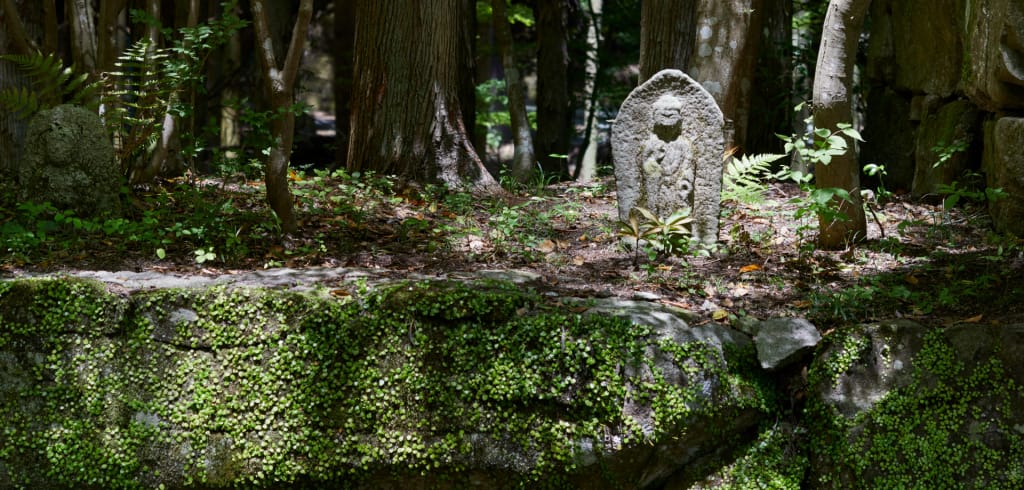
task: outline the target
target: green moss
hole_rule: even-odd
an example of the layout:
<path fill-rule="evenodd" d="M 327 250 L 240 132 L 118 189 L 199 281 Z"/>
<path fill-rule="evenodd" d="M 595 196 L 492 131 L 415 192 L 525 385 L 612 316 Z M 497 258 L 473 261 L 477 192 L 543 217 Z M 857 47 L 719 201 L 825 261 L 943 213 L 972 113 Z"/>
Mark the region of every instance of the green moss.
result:
<path fill-rule="evenodd" d="M 924 346 L 914 359 L 913 380 L 909 386 L 892 391 L 870 410 L 848 420 L 820 401 L 812 399 L 808 405 L 812 454 L 820 454 L 822 467 L 832 469 L 817 485 L 851 488 L 1021 488 L 1024 482 L 1024 440 L 1019 433 L 1006 425 L 1016 407 L 1022 406 L 1021 387 L 1004 373 L 1004 368 L 996 356 L 969 368 L 957 357 L 940 329 L 926 335 Z M 832 376 L 839 368 L 825 365 L 826 376 Z"/>
<path fill-rule="evenodd" d="M 694 413 L 714 411 L 718 401 L 764 409 L 771 404 L 761 383 L 746 376 L 753 371 L 752 352 L 732 353 L 726 361 L 707 345 L 657 343 L 648 328 L 610 317 L 574 314 L 519 286 L 503 282 L 409 282 L 344 299 L 252 289 L 162 290 L 117 299 L 91 284 L 55 280 L 0 284 L 0 310 L 22 319 L 0 324 L 5 346 L 24 353 L 42 353 L 35 374 L 41 383 L 5 389 L 0 414 L 11 422 L 0 436 L 0 460 L 27 472 L 8 478 L 26 484 L 44 480 L 61 484 L 125 488 L 166 481 L 205 486 L 345 482 L 404 467 L 402 474 L 458 479 L 484 437 L 523 464 L 509 478 L 522 484 L 567 482 L 579 460 L 579 440 L 602 440 L 609 427 L 624 426 L 626 444 L 650 444 L 670 435 Z M 644 354 L 655 347 L 673 354 L 677 366 L 691 381 L 683 389 L 664 380 Z M 656 409 L 654 433 L 621 418 L 626 397 L 649 401 Z M 655 379 L 642 383 L 630 379 L 624 366 L 643 366 Z M 724 386 L 708 386 L 699 379 L 703 369 L 721 374 Z M 31 336 L 44 338 L 42 345 L 18 343 Z M 160 454 L 180 459 L 157 462 Z"/>

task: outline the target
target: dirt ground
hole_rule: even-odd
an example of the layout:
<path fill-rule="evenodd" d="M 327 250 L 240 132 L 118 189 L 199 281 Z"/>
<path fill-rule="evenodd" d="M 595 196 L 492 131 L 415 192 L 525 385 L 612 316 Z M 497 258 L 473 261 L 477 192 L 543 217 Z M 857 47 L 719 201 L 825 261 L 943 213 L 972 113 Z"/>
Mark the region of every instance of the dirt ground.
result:
<path fill-rule="evenodd" d="M 265 224 L 268 219 L 256 182 L 207 182 L 187 193 L 162 188 L 134 198 L 135 219 L 146 216 L 160 220 L 154 239 L 131 241 L 128 236 L 89 235 L 46 250 L 6 255 L 0 263 L 0 277 L 81 269 L 152 271 L 181 274 L 220 275 L 273 267 L 363 267 L 399 277 L 412 273 L 441 276 L 455 272 L 488 269 L 514 269 L 539 273 L 538 288 L 582 296 L 644 297 L 698 312 L 704 322 L 733 322 L 748 318 L 799 316 L 809 318 L 824 331 L 844 323 L 906 317 L 928 324 L 1024 322 L 1024 290 L 1019 282 L 1024 258 L 1020 240 L 993 233 L 983 205 L 975 204 L 945 211 L 941 204 L 914 203 L 899 195 L 870 207 L 867 240 L 835 252 L 814 249 L 816 219 L 795 220 L 797 187 L 773 183 L 760 204 L 723 203 L 719 250 L 707 256 L 634 253 L 620 234 L 613 181 L 605 180 L 587 186 L 568 182 L 490 198 L 407 189 L 398 192 L 352 181 L 319 180 L 294 184 L 302 226 L 297 236 L 283 237 Z M 194 213 L 197 205 L 215 208 L 205 220 L 219 224 L 219 235 L 200 225 L 172 221 Z M 196 261 L 203 247 L 218 250 L 217 259 Z M 206 230 L 205 243 L 183 231 L 190 227 Z M 153 253 L 155 240 L 160 240 L 163 258 Z"/>

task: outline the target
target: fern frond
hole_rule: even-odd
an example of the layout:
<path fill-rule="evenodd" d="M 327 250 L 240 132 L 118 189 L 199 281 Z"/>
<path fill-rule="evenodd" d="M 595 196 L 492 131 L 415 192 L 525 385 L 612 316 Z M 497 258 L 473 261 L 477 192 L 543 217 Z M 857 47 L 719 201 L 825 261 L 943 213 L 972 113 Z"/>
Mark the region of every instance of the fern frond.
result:
<path fill-rule="evenodd" d="M 0 59 L 12 62 L 31 79 L 33 89 L 8 89 L 0 93 L 0 106 L 7 107 L 22 118 L 27 118 L 36 112 L 53 107 L 65 101 L 69 103 L 89 106 L 91 109 L 95 109 L 95 97 L 99 90 L 100 82 L 88 82 L 88 74 L 76 74 L 75 66 L 65 67 L 62 61 L 53 53 L 44 55 L 39 52 L 27 55 L 14 54 L 0 55 Z"/>
<path fill-rule="evenodd" d="M 6 108 L 13 113 L 19 118 L 26 119 L 40 110 L 40 101 L 37 93 L 25 87 L 11 87 L 0 91 L 0 107 Z"/>
<path fill-rule="evenodd" d="M 756 204 L 764 201 L 764 193 L 767 187 L 765 182 L 772 176 L 771 164 L 787 155 L 781 154 L 760 154 L 752 156 L 746 154 L 741 158 L 731 157 L 723 172 L 723 183 L 722 200 L 732 200 L 749 204 Z"/>

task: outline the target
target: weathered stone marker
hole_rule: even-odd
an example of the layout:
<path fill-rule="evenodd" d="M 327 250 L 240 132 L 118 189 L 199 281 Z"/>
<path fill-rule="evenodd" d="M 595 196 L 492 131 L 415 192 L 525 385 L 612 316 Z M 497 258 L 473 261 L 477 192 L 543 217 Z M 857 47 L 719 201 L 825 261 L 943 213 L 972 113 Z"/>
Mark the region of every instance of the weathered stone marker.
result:
<path fill-rule="evenodd" d="M 620 219 L 627 220 L 631 211 L 637 207 L 645 208 L 662 219 L 681 209 L 690 209 L 693 220 L 691 232 L 703 245 L 717 242 L 724 146 L 724 121 L 722 112 L 710 94 L 696 82 L 679 70 L 663 70 L 632 91 L 622 105 L 612 129 L 612 145 Z"/>

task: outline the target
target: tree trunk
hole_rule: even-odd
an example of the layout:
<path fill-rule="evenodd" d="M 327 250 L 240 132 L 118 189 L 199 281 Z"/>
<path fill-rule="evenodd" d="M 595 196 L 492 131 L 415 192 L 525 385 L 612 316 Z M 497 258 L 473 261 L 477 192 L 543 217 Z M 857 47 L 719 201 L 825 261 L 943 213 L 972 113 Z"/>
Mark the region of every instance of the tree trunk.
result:
<path fill-rule="evenodd" d="M 56 53 L 58 50 L 58 38 L 59 32 L 57 9 L 55 0 L 42 0 L 43 27 L 43 38 L 42 53 Z"/>
<path fill-rule="evenodd" d="M 698 0 L 643 0 L 641 8 L 640 75 L 640 84 L 661 70 L 671 68 L 688 72 L 690 65 L 690 58 L 695 40 Z"/>
<path fill-rule="evenodd" d="M 505 4 L 505 0 L 492 0 L 492 21 L 494 25 L 498 45 L 501 52 L 508 96 L 508 102 L 514 146 L 514 157 L 510 166 L 512 176 L 518 183 L 526 183 L 530 178 L 536 158 L 534 153 L 531 129 L 526 109 L 525 87 L 517 65 L 514 58 L 513 42 Z"/>
<path fill-rule="evenodd" d="M 356 12 L 353 0 L 335 0 L 334 5 L 334 80 L 336 135 L 336 149 L 335 168 L 345 168 L 348 151 L 348 146 L 350 126 L 352 90 L 354 76 L 353 65 L 355 30 L 355 20 Z"/>
<path fill-rule="evenodd" d="M 72 56 L 74 64 L 80 72 L 92 74 L 94 77 L 97 73 L 97 38 L 92 3 L 88 0 L 73 0 L 68 3 L 72 36 Z"/>
<path fill-rule="evenodd" d="M 357 6 L 352 117 L 347 166 L 352 171 L 372 170 L 381 173 L 394 174 L 405 180 L 442 183 L 456 189 L 469 189 L 480 192 L 497 192 L 501 189 L 483 166 L 472 146 L 463 121 L 459 84 L 466 82 L 459 71 L 469 55 L 468 33 L 460 32 L 469 26 L 462 20 L 473 13 L 462 0 L 356 0 Z"/>
<path fill-rule="evenodd" d="M 731 129 L 726 136 L 726 147 L 744 146 L 746 137 L 746 130 L 751 100 L 751 88 L 753 84 L 764 13 L 763 0 L 701 0 L 695 32 L 698 38 L 694 44 L 688 71 L 689 75 L 711 93 L 720 107 L 726 120 L 731 122 Z"/>
<path fill-rule="evenodd" d="M 238 108 L 242 92 L 239 88 L 239 77 L 242 55 L 241 32 L 234 32 L 222 48 L 220 59 L 222 63 L 210 65 L 216 67 L 218 79 L 223 80 L 223 88 L 220 94 L 220 122 L 219 145 L 222 150 L 226 159 L 233 160 L 240 157 L 237 151 L 241 145 L 241 129 L 240 114 Z M 232 14 L 240 16 L 240 7 L 235 5 Z"/>
<path fill-rule="evenodd" d="M 538 158 L 545 176 L 553 176 L 563 181 L 568 175 L 567 156 L 569 151 L 572 122 L 572 114 L 569 102 L 568 68 L 569 58 L 567 41 L 568 33 L 568 6 L 566 0 L 551 0 L 538 2 L 537 32 L 538 39 L 537 60 L 537 124 L 536 147 Z"/>
<path fill-rule="evenodd" d="M 100 72 L 112 70 L 118 54 L 118 22 L 120 14 L 125 6 L 125 0 L 105 0 L 100 2 L 100 7 L 98 27 L 97 58 L 97 67 Z"/>
<path fill-rule="evenodd" d="M 13 45 L 15 53 L 23 55 L 29 55 L 34 53 L 39 50 L 37 43 L 27 34 L 20 14 L 13 0 L 1 0 L 0 5 L 7 30 L 7 34 L 8 42 Z M 2 54 L 7 54 L 5 50 Z"/>
<path fill-rule="evenodd" d="M 852 118 L 852 84 L 858 41 L 870 0 L 831 0 L 826 16 L 813 87 L 813 106 L 815 127 L 836 130 L 837 123 L 850 122 Z M 859 172 L 855 141 L 850 141 L 849 148 L 845 154 L 832 158 L 830 165 L 817 165 L 814 171 L 817 188 L 842 188 L 849 192 L 853 202 L 842 201 L 838 203 L 840 212 L 844 213 L 849 219 L 842 221 L 830 221 L 824 216 L 819 216 L 819 246 L 828 249 L 842 248 L 850 242 L 863 239 L 866 235 L 866 221 L 860 193 Z"/>
<path fill-rule="evenodd" d="M 756 66 L 750 114 L 743 152 L 749 154 L 772 153 L 783 153 L 783 143 L 776 135 L 780 133 L 791 134 L 793 107 L 801 101 L 793 98 L 792 0 L 764 0 L 764 27 Z"/>
<path fill-rule="evenodd" d="M 596 100 L 597 96 L 596 82 L 599 65 L 599 53 L 601 25 L 600 26 L 603 4 L 603 0 L 590 0 L 590 9 L 587 16 L 589 20 L 587 35 L 587 58 L 585 66 L 584 97 L 584 112 L 585 122 L 584 141 L 585 149 L 578 167 L 576 180 L 583 183 L 590 182 L 597 176 L 597 163 L 598 141 L 595 131 L 597 105 Z"/>
<path fill-rule="evenodd" d="M 271 131 L 276 143 L 271 149 L 265 167 L 266 188 L 268 203 L 281 222 L 282 230 L 288 234 L 296 233 L 298 227 L 294 212 L 294 202 L 288 186 L 288 167 L 294 134 L 295 116 L 290 107 L 294 101 L 294 88 L 313 10 L 313 0 L 301 0 L 297 18 L 294 25 L 289 46 L 282 65 L 278 63 L 268 17 L 267 0 L 253 0 L 252 8 L 258 47 L 258 57 L 264 71 L 265 89 L 269 96 L 272 108 L 278 113 L 272 124 Z"/>

